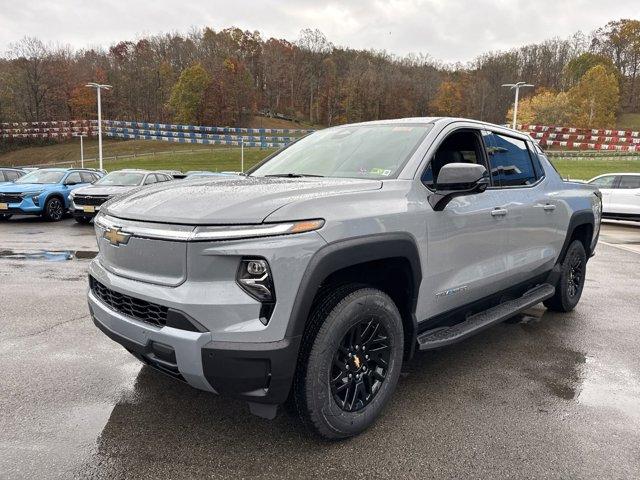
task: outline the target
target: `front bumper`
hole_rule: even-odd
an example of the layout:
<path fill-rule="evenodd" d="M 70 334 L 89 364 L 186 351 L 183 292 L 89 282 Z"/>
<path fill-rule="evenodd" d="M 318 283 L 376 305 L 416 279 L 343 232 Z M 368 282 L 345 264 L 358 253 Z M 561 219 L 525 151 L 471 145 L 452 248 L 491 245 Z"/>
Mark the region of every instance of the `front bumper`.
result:
<path fill-rule="evenodd" d="M 211 341 L 211 332 L 193 332 L 170 327 L 157 327 L 121 315 L 102 302 L 93 292 L 88 292 L 89 309 L 95 325 L 104 333 L 150 366 L 174 378 L 184 381 L 195 388 L 244 400 L 254 403 L 282 404 L 287 398 L 295 369 L 300 337 L 290 338 L 278 342 L 256 343 Z"/>
<path fill-rule="evenodd" d="M 101 205 L 86 205 L 76 204 L 70 196 L 70 204 L 69 209 L 72 213 L 74 217 L 94 218 L 100 211 Z"/>
<path fill-rule="evenodd" d="M 33 197 L 25 197 L 19 202 L 3 203 L 0 207 L 0 214 L 10 214 L 33 215 L 38 215 L 42 213 L 43 209 L 41 202 L 36 202 L 36 199 Z"/>

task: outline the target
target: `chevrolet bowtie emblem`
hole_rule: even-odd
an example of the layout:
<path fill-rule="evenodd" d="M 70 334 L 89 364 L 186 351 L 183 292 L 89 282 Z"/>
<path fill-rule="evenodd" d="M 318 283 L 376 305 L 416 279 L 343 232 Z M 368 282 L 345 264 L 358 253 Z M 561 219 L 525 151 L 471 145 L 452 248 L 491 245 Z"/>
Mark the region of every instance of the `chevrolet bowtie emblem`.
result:
<path fill-rule="evenodd" d="M 115 246 L 126 245 L 131 237 L 131 234 L 125 233 L 121 231 L 118 227 L 110 227 L 104 232 L 103 237 L 111 244 Z"/>

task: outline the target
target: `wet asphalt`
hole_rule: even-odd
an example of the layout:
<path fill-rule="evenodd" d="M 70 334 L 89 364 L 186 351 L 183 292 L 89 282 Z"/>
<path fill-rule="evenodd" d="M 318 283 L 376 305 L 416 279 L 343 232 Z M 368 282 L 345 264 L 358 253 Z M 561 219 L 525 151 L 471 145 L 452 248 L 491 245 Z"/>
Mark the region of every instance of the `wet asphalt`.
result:
<path fill-rule="evenodd" d="M 292 416 L 282 411 L 273 422 L 252 417 L 243 403 L 200 392 L 146 368 L 95 328 L 89 317 L 85 300 L 87 264 L 95 249 L 92 226 L 77 225 L 70 219 L 54 225 L 29 218 L 17 218 L 0 226 L 0 478 L 528 478 L 640 478 L 640 224 L 609 223 L 603 227 L 602 243 L 588 266 L 587 282 L 580 304 L 572 314 L 556 314 L 539 307 L 460 344 L 437 351 L 419 354 L 406 366 L 392 403 L 374 427 L 357 438 L 331 444 L 308 436 Z"/>

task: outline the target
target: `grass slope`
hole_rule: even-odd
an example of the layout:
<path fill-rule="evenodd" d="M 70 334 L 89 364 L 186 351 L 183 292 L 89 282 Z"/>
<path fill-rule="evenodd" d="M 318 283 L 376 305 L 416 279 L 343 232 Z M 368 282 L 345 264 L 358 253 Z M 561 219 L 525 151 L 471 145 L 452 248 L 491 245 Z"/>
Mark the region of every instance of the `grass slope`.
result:
<path fill-rule="evenodd" d="M 179 170 L 185 172 L 191 170 L 226 171 L 241 171 L 241 157 L 240 150 L 236 148 L 221 148 L 193 153 L 173 153 L 159 154 L 155 156 L 148 156 L 104 161 L 104 168 L 109 171 L 127 168 L 137 168 L 167 170 Z M 244 152 L 244 169 L 246 170 L 274 151 L 247 148 Z M 85 166 L 97 168 L 97 162 L 85 162 Z"/>
<path fill-rule="evenodd" d="M 640 173 L 640 157 L 633 158 L 629 157 L 618 158 L 610 157 L 608 158 L 552 158 L 552 162 L 564 178 L 588 180 L 598 175 L 606 173 L 629 172 Z"/>

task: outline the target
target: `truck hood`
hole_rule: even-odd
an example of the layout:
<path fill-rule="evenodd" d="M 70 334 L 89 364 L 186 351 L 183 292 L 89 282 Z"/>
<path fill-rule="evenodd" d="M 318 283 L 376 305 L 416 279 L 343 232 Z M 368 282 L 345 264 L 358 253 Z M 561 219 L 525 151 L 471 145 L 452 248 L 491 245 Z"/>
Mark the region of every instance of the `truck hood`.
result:
<path fill-rule="evenodd" d="M 118 195 L 123 194 L 128 192 L 139 187 L 135 186 L 110 186 L 92 185 L 90 186 L 84 187 L 74 190 L 74 195 L 101 196 L 107 196 Z"/>
<path fill-rule="evenodd" d="M 196 179 L 162 183 L 140 189 L 113 200 L 103 208 L 103 212 L 113 216 L 125 219 L 154 222 L 196 225 L 260 223 L 270 214 L 282 206 L 300 200 L 370 190 L 381 189 L 382 181 L 359 179 L 331 178 L 230 177 L 205 177 Z"/>

